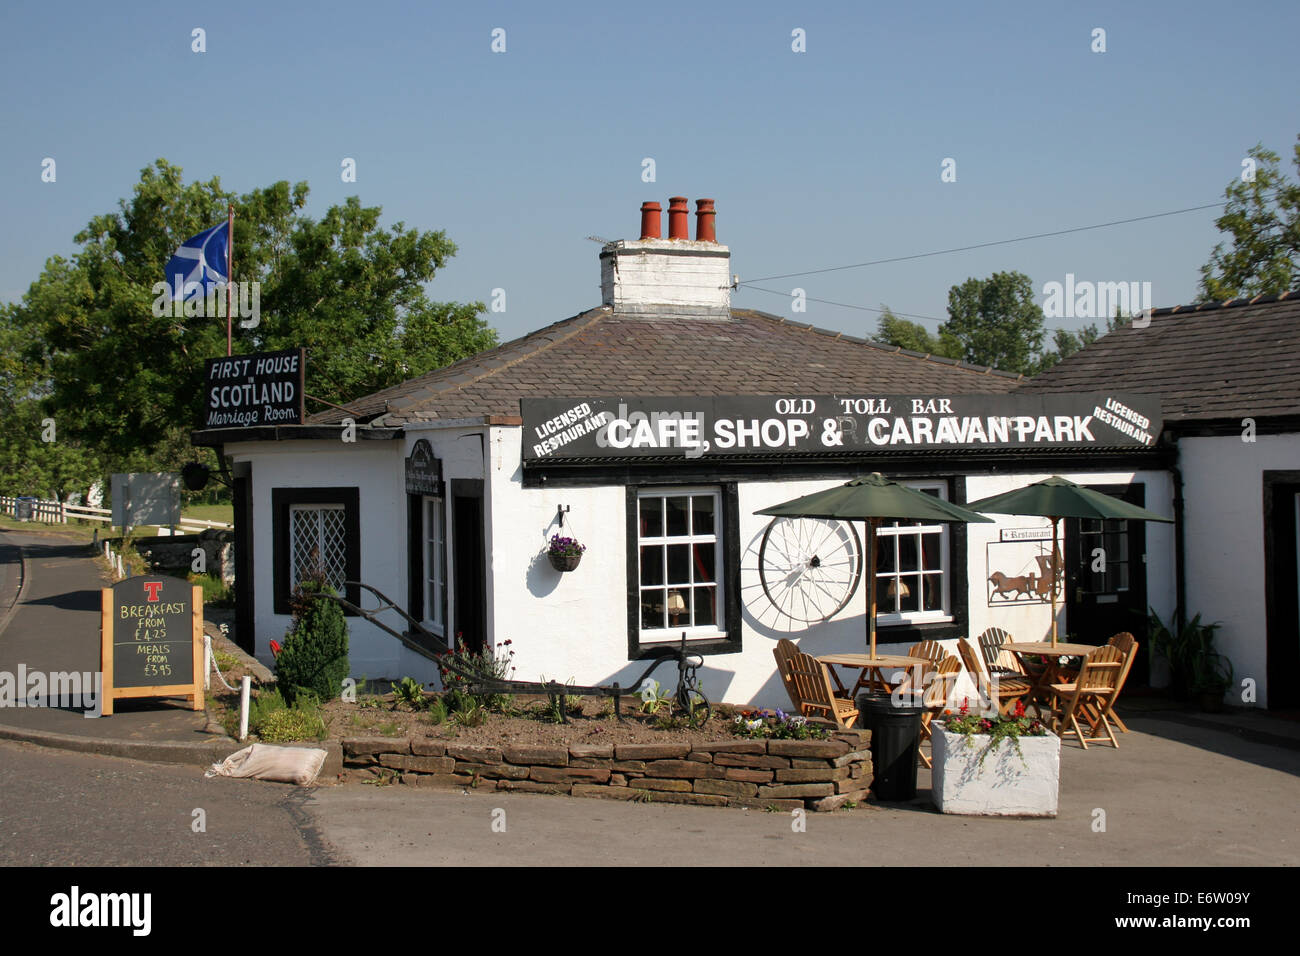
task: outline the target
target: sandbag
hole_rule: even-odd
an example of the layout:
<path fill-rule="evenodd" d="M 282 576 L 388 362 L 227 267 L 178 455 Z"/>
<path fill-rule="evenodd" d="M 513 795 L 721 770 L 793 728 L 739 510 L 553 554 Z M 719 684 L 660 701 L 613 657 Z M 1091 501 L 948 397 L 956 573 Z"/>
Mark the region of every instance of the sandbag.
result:
<path fill-rule="evenodd" d="M 327 755 L 324 749 L 275 746 L 264 744 L 253 744 L 231 755 L 220 763 L 214 764 L 205 774 L 206 778 L 218 775 L 240 778 L 251 778 L 304 785 L 312 783 L 317 776 Z"/>

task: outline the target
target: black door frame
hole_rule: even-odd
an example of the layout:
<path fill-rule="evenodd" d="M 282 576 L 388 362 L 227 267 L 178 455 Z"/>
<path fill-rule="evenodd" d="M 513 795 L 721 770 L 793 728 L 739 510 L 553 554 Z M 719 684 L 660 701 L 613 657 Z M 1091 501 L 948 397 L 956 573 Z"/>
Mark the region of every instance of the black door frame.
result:
<path fill-rule="evenodd" d="M 1144 521 L 1126 521 L 1128 534 L 1129 587 L 1141 597 L 1140 606 L 1134 609 L 1138 615 L 1121 627 L 1121 631 L 1129 631 L 1138 638 L 1140 646 L 1130 676 L 1134 686 L 1148 685 L 1150 680 L 1150 650 L 1143 631 L 1149 596 L 1149 586 L 1146 557 L 1147 553 L 1146 529 Z M 1066 609 L 1067 631 L 1074 625 L 1069 616 L 1076 605 L 1074 598 L 1079 580 L 1079 519 L 1065 519 L 1064 558 L 1065 585 L 1062 596 Z M 1146 495 L 1146 482 L 1133 481 L 1126 484 L 1085 484 L 1089 489 L 1112 496 L 1139 507 L 1145 507 Z M 1080 635 L 1080 640 L 1091 644 L 1090 638 L 1107 639 L 1110 635 Z"/>
<path fill-rule="evenodd" d="M 1264 541 L 1264 580 L 1266 620 L 1266 649 L 1267 705 L 1269 709 L 1300 707 L 1300 691 L 1296 689 L 1295 676 L 1300 665 L 1300 643 L 1297 639 L 1297 631 L 1300 627 L 1300 604 L 1297 600 L 1297 556 L 1295 499 L 1300 492 L 1300 470 L 1266 470 L 1262 472 Z"/>
<path fill-rule="evenodd" d="M 466 640 L 467 650 L 482 650 L 487 646 L 488 628 L 486 589 L 486 565 L 488 557 L 486 537 L 486 516 L 484 506 L 484 481 L 480 479 L 449 479 L 449 500 L 452 529 L 453 576 L 450 627 L 454 636 L 462 631 L 463 609 L 461 605 L 468 591 L 468 600 L 474 602 L 482 629 L 479 641 Z M 461 560 L 462 534 L 467 532 L 477 540 L 477 567 L 471 569 L 471 575 L 467 578 Z M 478 518 L 476 528 L 462 529 L 458 501 L 466 499 L 478 499 Z M 457 641 L 457 650 L 462 649 Z"/>
<path fill-rule="evenodd" d="M 251 463 L 235 463 L 233 470 L 232 495 L 234 525 L 235 617 L 235 639 L 238 646 L 251 656 L 255 651 L 255 603 L 253 497 Z"/>

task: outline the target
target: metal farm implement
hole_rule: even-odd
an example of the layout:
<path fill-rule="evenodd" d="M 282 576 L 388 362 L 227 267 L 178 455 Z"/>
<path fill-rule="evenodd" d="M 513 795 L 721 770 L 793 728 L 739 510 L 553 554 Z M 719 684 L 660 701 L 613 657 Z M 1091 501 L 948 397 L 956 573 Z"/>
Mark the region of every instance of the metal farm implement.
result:
<path fill-rule="evenodd" d="M 703 664 L 702 657 L 687 652 L 685 631 L 678 646 L 659 649 L 645 670 L 632 686 L 624 686 L 617 682 L 608 685 L 586 686 L 561 683 L 557 681 L 524 681 L 507 679 L 486 673 L 453 654 L 446 640 L 430 631 L 389 598 L 375 588 L 360 582 L 347 581 L 345 587 L 354 586 L 371 593 L 381 602 L 381 606 L 369 609 L 360 607 L 339 595 L 321 594 L 396 638 L 406 647 L 433 660 L 444 674 L 451 673 L 465 682 L 464 690 L 471 695 L 518 694 L 546 695 L 563 722 L 568 723 L 563 698 L 567 695 L 613 697 L 615 716 L 622 722 L 621 701 L 622 696 L 637 696 L 654 671 L 667 661 L 676 661 L 678 674 L 677 685 L 672 700 L 694 727 L 707 722 L 712 708 L 699 685 L 698 670 Z M 401 633 L 378 618 L 388 611 L 396 612 L 425 643 L 413 640 L 410 633 Z"/>

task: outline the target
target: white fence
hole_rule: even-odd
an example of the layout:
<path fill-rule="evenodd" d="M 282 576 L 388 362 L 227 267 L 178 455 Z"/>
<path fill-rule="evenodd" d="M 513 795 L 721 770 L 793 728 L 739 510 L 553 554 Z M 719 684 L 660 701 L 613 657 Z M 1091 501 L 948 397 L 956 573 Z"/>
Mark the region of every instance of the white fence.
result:
<path fill-rule="evenodd" d="M 79 505 L 72 505 L 53 500 L 21 499 L 21 506 L 30 507 L 30 521 L 55 524 L 66 524 L 69 518 L 103 522 L 112 526 L 112 510 Z M 209 529 L 233 530 L 232 524 L 202 519 L 181 518 L 176 526 L 178 533 L 195 533 Z M 0 514 L 16 518 L 19 510 L 20 498 L 0 495 Z M 168 529 L 160 528 L 160 532 L 166 533 Z"/>

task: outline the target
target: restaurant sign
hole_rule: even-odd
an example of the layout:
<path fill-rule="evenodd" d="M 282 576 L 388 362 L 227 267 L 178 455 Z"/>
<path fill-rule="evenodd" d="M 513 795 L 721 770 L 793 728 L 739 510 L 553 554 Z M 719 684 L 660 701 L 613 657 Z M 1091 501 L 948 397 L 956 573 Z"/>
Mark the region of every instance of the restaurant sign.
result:
<path fill-rule="evenodd" d="M 440 460 L 434 457 L 431 445 L 427 439 L 420 439 L 414 445 L 410 454 L 405 460 L 405 480 L 407 494 L 441 495 L 442 472 Z"/>
<path fill-rule="evenodd" d="M 304 418 L 305 354 L 303 348 L 210 359 L 205 362 L 203 428 L 223 428 L 302 424 Z"/>
<path fill-rule="evenodd" d="M 1067 449 L 1153 446 L 1161 430 L 1160 401 L 1154 396 L 1112 392 L 1070 394 L 869 395 L 772 397 L 768 396 L 521 399 L 525 461 L 681 456 L 686 459 L 775 454 L 869 453 L 952 449 Z"/>

